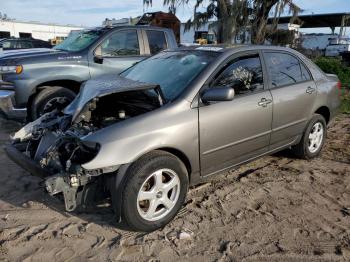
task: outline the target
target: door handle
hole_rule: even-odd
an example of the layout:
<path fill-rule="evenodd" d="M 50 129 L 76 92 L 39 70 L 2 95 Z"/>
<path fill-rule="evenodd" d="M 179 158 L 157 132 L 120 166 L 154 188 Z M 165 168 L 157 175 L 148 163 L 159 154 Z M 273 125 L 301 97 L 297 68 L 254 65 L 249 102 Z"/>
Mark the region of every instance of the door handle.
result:
<path fill-rule="evenodd" d="M 258 102 L 258 105 L 264 107 L 265 107 L 269 104 L 273 102 L 272 101 L 271 99 L 262 98 L 260 102 Z"/>
<path fill-rule="evenodd" d="M 309 87 L 306 89 L 306 93 L 311 94 L 314 92 L 315 92 L 316 89 L 312 87 Z"/>

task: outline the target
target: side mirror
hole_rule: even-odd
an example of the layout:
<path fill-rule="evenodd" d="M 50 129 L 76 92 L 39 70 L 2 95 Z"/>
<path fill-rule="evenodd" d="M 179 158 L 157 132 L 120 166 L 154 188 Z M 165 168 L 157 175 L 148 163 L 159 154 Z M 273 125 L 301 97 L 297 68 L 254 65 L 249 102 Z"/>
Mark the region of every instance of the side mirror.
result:
<path fill-rule="evenodd" d="M 95 50 L 94 53 L 94 62 L 97 63 L 102 64 L 103 62 L 102 49 L 100 44 Z"/>
<path fill-rule="evenodd" d="M 234 97 L 235 93 L 233 88 L 227 87 L 212 87 L 214 88 L 207 89 L 202 93 L 201 98 L 202 102 L 206 103 L 211 102 L 228 101 L 232 101 Z"/>

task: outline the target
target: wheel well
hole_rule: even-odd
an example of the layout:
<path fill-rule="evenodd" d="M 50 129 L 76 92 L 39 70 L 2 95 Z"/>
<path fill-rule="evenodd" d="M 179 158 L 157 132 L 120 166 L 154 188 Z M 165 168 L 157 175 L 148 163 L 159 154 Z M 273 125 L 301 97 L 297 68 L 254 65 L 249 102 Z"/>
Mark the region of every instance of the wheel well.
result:
<path fill-rule="evenodd" d="M 327 125 L 330 119 L 330 112 L 328 108 L 329 107 L 323 106 L 319 108 L 314 112 L 321 115 L 325 118 Z"/>
<path fill-rule="evenodd" d="M 40 87 L 49 86 L 60 86 L 69 89 L 74 92 L 77 93 L 78 93 L 81 85 L 82 84 L 78 82 L 73 80 L 53 80 L 55 81 L 44 82 L 37 86 L 37 92 L 39 88 L 40 91 Z"/>
<path fill-rule="evenodd" d="M 174 155 L 180 159 L 184 164 L 186 168 L 190 179 L 192 169 L 191 164 L 188 158 L 184 153 L 179 150 L 172 148 L 160 148 L 156 150 L 158 150 L 167 152 Z"/>
<path fill-rule="evenodd" d="M 57 80 L 53 81 L 50 81 L 42 83 L 36 87 L 34 91 L 30 96 L 27 103 L 27 109 L 30 115 L 30 111 L 31 105 L 36 95 L 46 86 L 60 86 L 69 89 L 75 93 L 79 93 L 79 88 L 80 90 L 81 83 L 78 82 L 73 80 Z"/>

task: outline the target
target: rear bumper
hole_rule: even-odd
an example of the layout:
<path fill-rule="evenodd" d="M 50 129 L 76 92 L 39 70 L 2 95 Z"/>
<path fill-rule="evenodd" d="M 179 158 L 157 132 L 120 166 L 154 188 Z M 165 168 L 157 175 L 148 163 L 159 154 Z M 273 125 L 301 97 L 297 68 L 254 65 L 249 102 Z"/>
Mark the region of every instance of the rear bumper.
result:
<path fill-rule="evenodd" d="M 20 151 L 17 147 L 11 144 L 12 145 L 9 145 L 5 146 L 5 151 L 8 157 L 14 162 L 21 167 L 29 172 L 33 175 L 39 177 L 43 179 L 48 177 L 52 175 L 47 171 L 40 166 L 40 165 Z"/>
<path fill-rule="evenodd" d="M 27 114 L 27 109 L 25 108 L 16 108 L 14 107 L 14 103 L 15 91 L 11 90 L 0 90 L 0 112 L 6 116 L 7 118 L 14 119 L 22 120 L 26 118 Z M 0 82 L 0 84 L 0 89 L 2 86 Z"/>

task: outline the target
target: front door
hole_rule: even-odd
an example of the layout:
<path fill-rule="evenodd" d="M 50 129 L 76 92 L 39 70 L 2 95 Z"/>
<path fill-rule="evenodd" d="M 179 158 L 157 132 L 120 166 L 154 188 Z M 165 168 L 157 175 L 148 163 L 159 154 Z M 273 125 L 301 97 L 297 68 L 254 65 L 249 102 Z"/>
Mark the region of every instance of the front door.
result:
<path fill-rule="evenodd" d="M 264 52 L 264 57 L 269 75 L 271 92 L 273 99 L 273 118 L 270 150 L 274 150 L 292 143 L 302 134 L 312 114 L 312 110 L 316 97 L 317 90 L 310 73 L 300 59 L 290 53 L 284 52 Z"/>
<path fill-rule="evenodd" d="M 95 50 L 92 59 L 90 62 L 90 73 L 92 78 L 105 74 L 113 73 L 114 74 L 118 74 L 129 67 L 147 57 L 144 53 L 143 46 L 142 35 L 140 30 L 134 29 L 124 29 L 115 32 L 111 34 L 105 39 L 102 42 Z"/>
<path fill-rule="evenodd" d="M 209 88 L 214 88 L 226 86 L 232 87 L 235 91 L 235 98 L 231 101 L 214 103 L 207 105 L 203 105 L 199 107 L 199 126 L 200 148 L 201 174 L 205 176 L 209 175 L 233 166 L 240 163 L 267 152 L 269 144 L 272 118 L 272 98 L 269 90 L 265 89 L 264 82 L 263 70 L 260 57 L 258 53 L 250 53 L 235 57 L 225 66 L 209 84 Z"/>

